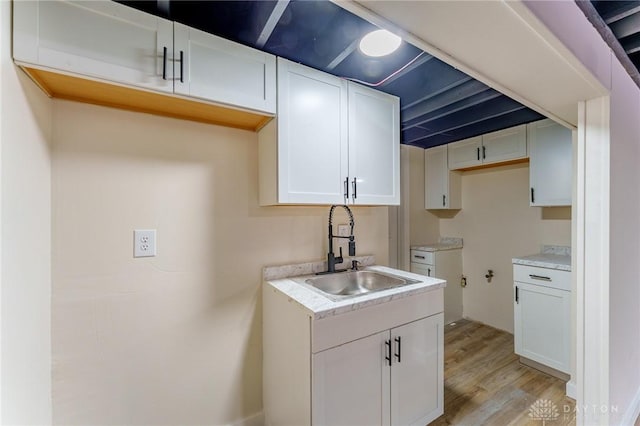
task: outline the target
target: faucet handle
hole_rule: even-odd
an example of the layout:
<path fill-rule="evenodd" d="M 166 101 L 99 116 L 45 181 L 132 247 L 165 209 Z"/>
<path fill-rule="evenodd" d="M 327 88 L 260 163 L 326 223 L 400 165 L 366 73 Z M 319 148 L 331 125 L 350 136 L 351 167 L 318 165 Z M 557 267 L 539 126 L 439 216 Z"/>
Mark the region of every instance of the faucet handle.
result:
<path fill-rule="evenodd" d="M 339 256 L 335 258 L 335 262 L 338 263 L 342 263 L 344 261 L 342 247 L 340 247 L 339 250 L 340 255 Z"/>

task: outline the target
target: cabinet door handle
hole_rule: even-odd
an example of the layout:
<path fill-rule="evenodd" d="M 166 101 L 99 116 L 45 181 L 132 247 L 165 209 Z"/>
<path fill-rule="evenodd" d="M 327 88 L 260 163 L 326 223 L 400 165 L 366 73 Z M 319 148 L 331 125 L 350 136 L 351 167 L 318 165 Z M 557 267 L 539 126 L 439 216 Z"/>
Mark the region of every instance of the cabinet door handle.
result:
<path fill-rule="evenodd" d="M 480 147 L 477 147 L 477 159 L 479 162 L 480 158 Z"/>
<path fill-rule="evenodd" d="M 443 194 L 443 198 L 442 203 L 444 204 L 442 204 L 444 208 L 446 205 L 446 195 Z"/>
<path fill-rule="evenodd" d="M 517 285 L 515 288 L 515 301 L 518 305 L 519 301 L 519 289 Z"/>
<path fill-rule="evenodd" d="M 355 201 L 357 197 L 357 181 L 355 176 L 352 183 L 353 196 L 353 200 Z"/>
<path fill-rule="evenodd" d="M 347 176 L 344 182 L 344 194 L 345 204 L 347 203 L 349 196 L 349 187 L 348 182 L 349 178 Z"/>
<path fill-rule="evenodd" d="M 432 269 L 428 268 L 428 276 L 431 277 L 431 270 Z"/>
<path fill-rule="evenodd" d="M 545 281 L 551 282 L 553 280 L 549 277 L 532 274 L 531 274 L 528 276 L 532 279 L 540 280 Z"/>
<path fill-rule="evenodd" d="M 183 83 L 184 83 L 183 75 L 184 73 L 184 53 L 181 49 L 180 54 L 180 82 Z"/>
<path fill-rule="evenodd" d="M 486 146 L 484 146 L 482 147 L 483 155 L 483 159 L 486 159 Z"/>
<path fill-rule="evenodd" d="M 163 80 L 167 80 L 166 72 L 167 64 L 167 46 L 163 47 L 163 51 L 162 68 L 162 78 Z"/>
<path fill-rule="evenodd" d="M 425 256 L 419 255 L 414 255 L 415 258 L 424 259 L 425 259 Z"/>
<path fill-rule="evenodd" d="M 534 203 L 535 202 L 534 189 L 532 186 L 530 190 L 531 194 L 531 203 Z"/>
<path fill-rule="evenodd" d="M 392 365 L 391 350 L 391 340 L 387 340 L 385 341 L 386 351 L 385 360 L 389 361 L 388 362 L 389 367 L 390 366 Z"/>
<path fill-rule="evenodd" d="M 395 341 L 397 344 L 397 351 L 395 355 L 399 364 L 401 361 L 401 336 L 397 336 L 395 339 Z"/>

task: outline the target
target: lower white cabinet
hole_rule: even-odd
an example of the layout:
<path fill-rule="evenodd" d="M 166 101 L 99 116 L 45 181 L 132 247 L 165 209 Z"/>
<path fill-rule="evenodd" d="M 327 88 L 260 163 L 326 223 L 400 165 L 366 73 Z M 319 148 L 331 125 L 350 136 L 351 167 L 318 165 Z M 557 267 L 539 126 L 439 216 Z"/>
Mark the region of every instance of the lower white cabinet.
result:
<path fill-rule="evenodd" d="M 444 323 L 448 324 L 463 318 L 463 306 L 462 302 L 463 294 L 463 289 L 460 283 L 462 275 L 462 256 L 461 249 L 457 249 L 430 251 L 411 249 L 411 255 L 410 272 L 432 277 L 439 278 L 447 281 L 447 285 L 444 290 Z"/>
<path fill-rule="evenodd" d="M 443 353 L 443 314 L 437 314 L 411 323 L 314 354 L 312 361 L 313 425 L 424 425 L 441 415 L 441 389 L 436 385 L 443 374 L 441 366 Z"/>
<path fill-rule="evenodd" d="M 544 268 L 519 265 L 514 265 L 514 333 L 515 353 L 519 355 L 564 373 L 570 374 L 570 344 L 571 340 L 570 329 L 571 320 L 570 315 L 571 305 L 570 272 Z"/>
<path fill-rule="evenodd" d="M 316 319 L 281 292 L 266 283 L 263 289 L 263 386 L 265 421 L 266 425 L 425 425 L 442 415 L 444 383 L 443 292 L 439 289 L 320 319 Z"/>

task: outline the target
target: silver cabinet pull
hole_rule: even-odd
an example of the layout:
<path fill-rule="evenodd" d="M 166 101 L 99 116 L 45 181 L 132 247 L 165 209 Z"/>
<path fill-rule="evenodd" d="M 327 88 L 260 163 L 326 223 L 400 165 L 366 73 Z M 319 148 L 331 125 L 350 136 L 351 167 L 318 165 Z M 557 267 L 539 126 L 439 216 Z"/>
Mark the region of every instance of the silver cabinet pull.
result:
<path fill-rule="evenodd" d="M 344 182 L 344 193 L 345 205 L 349 198 L 349 186 L 348 182 L 349 178 L 347 176 Z"/>
<path fill-rule="evenodd" d="M 356 177 L 354 177 L 353 182 L 352 193 L 353 191 L 353 196 L 352 196 L 354 201 L 356 200 L 357 196 L 357 182 Z"/>
<path fill-rule="evenodd" d="M 549 277 L 532 274 L 529 274 L 529 277 L 532 279 L 540 280 L 544 281 L 548 281 L 549 282 L 553 280 Z"/>

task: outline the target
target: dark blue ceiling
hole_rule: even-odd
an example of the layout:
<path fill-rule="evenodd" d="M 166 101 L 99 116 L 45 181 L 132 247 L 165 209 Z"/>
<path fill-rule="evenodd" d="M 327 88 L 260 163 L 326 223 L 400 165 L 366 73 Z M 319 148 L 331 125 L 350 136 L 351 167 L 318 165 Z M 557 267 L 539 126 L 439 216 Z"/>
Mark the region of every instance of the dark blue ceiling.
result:
<path fill-rule="evenodd" d="M 413 46 L 403 41 L 400 49 L 387 57 L 371 58 L 364 55 L 357 48 L 360 38 L 377 27 L 326 0 L 279 1 L 160 1 L 120 1 L 128 5 L 184 24 L 288 59 L 345 78 L 357 81 L 391 94 L 399 96 L 401 100 L 402 143 L 426 148 L 541 119 L 542 116 Z"/>

